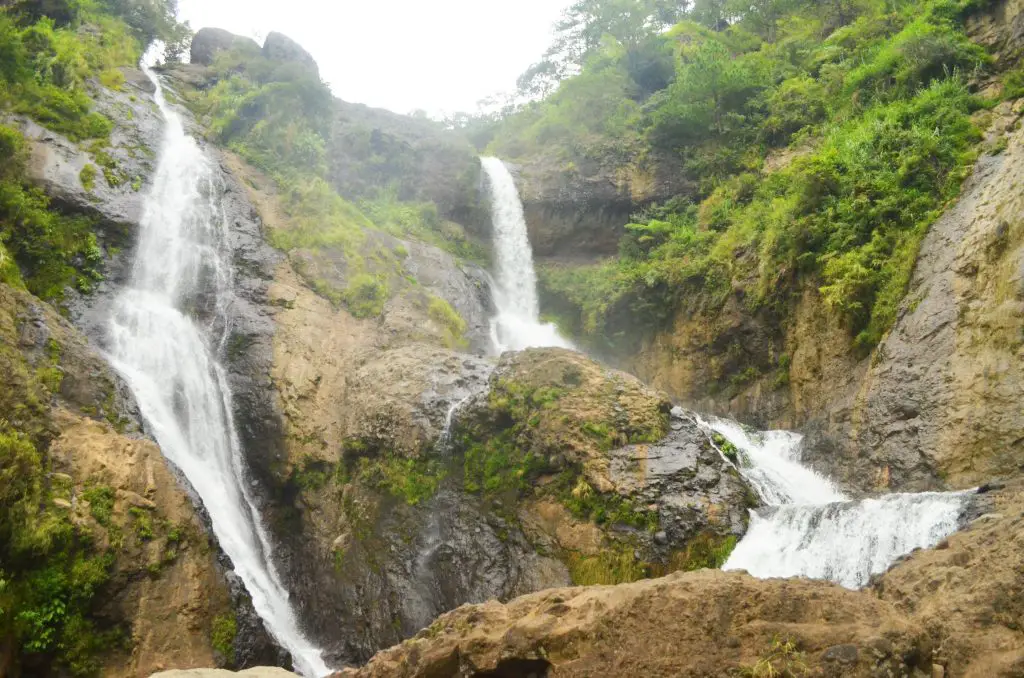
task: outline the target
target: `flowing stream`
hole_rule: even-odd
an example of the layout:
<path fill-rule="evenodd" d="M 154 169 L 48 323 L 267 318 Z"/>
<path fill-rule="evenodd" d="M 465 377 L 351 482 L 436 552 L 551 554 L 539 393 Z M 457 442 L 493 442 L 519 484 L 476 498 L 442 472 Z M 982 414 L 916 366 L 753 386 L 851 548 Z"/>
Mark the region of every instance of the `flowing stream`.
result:
<path fill-rule="evenodd" d="M 708 421 L 697 418 L 700 426 L 727 439 L 738 451 L 738 469 L 768 507 L 752 512 L 750 526 L 723 569 L 744 570 L 759 578 L 804 576 L 832 581 L 853 590 L 865 586 L 872 575 L 883 573 L 898 559 L 917 548 L 930 548 L 959 528 L 970 492 L 895 494 L 852 502 L 828 480 L 800 463 L 800 435 L 778 431 L 750 433 L 734 421 L 715 419 Z"/>
<path fill-rule="evenodd" d="M 491 323 L 492 340 L 498 352 L 523 350 L 532 347 L 552 347 L 573 348 L 572 344 L 560 335 L 554 325 L 540 321 L 537 281 L 523 208 L 513 177 L 503 162 L 499 158 L 483 157 L 481 162 L 488 179 L 490 193 L 493 228 L 493 241 L 496 260 L 496 284 L 492 287 L 497 313 Z"/>
<path fill-rule="evenodd" d="M 210 160 L 186 132 L 181 117 L 167 105 L 159 80 L 148 67 L 143 69 L 156 87 L 156 99 L 166 123 L 154 184 L 146 200 L 132 282 L 116 302 L 109 329 L 111 361 L 131 386 L 147 423 L 166 457 L 184 473 L 209 513 L 215 535 L 251 597 L 254 607 L 278 643 L 291 653 L 296 669 L 309 678 L 330 673 L 319 652 L 301 631 L 287 591 L 274 568 L 271 542 L 254 503 L 232 415 L 231 396 L 225 370 L 218 360 L 230 331 L 228 311 L 233 299 L 231 253 L 227 242 L 228 226 L 219 201 L 223 188 Z"/>

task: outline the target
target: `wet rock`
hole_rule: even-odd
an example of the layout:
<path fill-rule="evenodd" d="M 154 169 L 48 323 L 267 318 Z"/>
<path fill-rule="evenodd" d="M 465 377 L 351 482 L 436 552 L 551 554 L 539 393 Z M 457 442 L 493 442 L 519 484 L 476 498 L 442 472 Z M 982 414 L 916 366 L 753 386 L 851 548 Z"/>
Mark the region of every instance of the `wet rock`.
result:
<path fill-rule="evenodd" d="M 689 416 L 673 414 L 673 423 L 683 425 L 658 442 L 628 446 L 610 451 L 609 479 L 619 494 L 638 505 L 657 509 L 661 530 L 653 536 L 655 544 L 662 547 L 682 547 L 691 538 L 704 531 L 741 536 L 746 530 L 747 513 L 752 496 L 744 481 L 711 445 L 706 435 Z M 659 535 L 664 535 L 663 541 L 659 541 Z"/>

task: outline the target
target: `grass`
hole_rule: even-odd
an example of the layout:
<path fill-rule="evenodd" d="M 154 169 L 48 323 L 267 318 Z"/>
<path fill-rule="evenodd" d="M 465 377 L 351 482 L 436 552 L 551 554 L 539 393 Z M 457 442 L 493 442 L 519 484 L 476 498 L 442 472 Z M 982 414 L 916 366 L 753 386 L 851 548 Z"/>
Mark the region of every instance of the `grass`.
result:
<path fill-rule="evenodd" d="M 611 548 L 595 555 L 568 554 L 567 564 L 572 582 L 576 586 L 611 585 L 634 582 L 649 576 L 646 565 L 636 560 L 632 548 L 625 546 Z"/>
<path fill-rule="evenodd" d="M 444 344 L 451 349 L 464 349 L 468 347 L 468 342 L 464 336 L 467 329 L 467 323 L 446 300 L 436 296 L 431 298 L 428 307 L 428 317 L 436 323 L 442 330 Z"/>

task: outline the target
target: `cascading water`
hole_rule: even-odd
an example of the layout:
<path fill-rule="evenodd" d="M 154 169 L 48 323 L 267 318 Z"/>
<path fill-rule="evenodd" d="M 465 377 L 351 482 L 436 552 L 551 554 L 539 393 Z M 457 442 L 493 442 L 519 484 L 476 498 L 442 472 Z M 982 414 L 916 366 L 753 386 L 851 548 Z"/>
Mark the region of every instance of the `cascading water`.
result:
<path fill-rule="evenodd" d="M 493 290 L 497 314 L 491 321 L 492 339 L 499 352 L 537 347 L 554 347 L 573 348 L 570 342 L 561 337 L 554 325 L 540 322 L 536 275 L 523 208 L 512 176 L 505 164 L 498 158 L 486 157 L 480 159 L 488 179 L 492 206 L 493 238 L 497 269 L 497 278 Z"/>
<path fill-rule="evenodd" d="M 223 189 L 210 161 L 185 130 L 181 119 L 166 103 L 158 77 L 146 66 L 142 67 L 156 87 L 156 101 L 167 123 L 154 184 L 145 204 L 131 289 L 126 289 L 116 303 L 110 325 L 110 360 L 131 386 L 149 428 L 167 458 L 185 474 L 208 511 L 216 537 L 246 587 L 255 608 L 276 640 L 291 654 L 297 670 L 310 678 L 330 673 L 319 652 L 302 634 L 287 592 L 273 566 L 271 544 L 250 493 L 243 460 L 232 417 L 231 400 L 226 374 L 217 357 L 230 331 L 227 309 L 233 297 L 227 225 L 219 199 Z M 190 314 L 208 319 L 201 325 Z"/>
<path fill-rule="evenodd" d="M 867 584 L 872 575 L 884 572 L 893 562 L 917 548 L 930 548 L 959 528 L 969 493 L 895 494 L 852 502 L 828 480 L 799 463 L 801 436 L 788 432 L 749 433 L 735 422 L 716 419 L 707 422 L 698 418 L 698 424 L 728 440 L 738 451 L 740 471 L 769 508 L 752 512 L 750 526 L 723 569 L 742 569 L 759 578 L 804 576 L 830 580 L 848 588 L 859 588 Z"/>

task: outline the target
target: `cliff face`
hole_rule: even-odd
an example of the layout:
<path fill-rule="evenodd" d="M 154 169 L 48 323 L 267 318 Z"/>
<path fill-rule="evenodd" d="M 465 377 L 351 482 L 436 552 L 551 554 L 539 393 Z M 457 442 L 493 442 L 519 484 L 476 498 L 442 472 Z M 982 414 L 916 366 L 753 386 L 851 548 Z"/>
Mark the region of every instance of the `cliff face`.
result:
<path fill-rule="evenodd" d="M 811 277 L 789 296 L 768 306 L 752 303 L 742 279 L 723 292 L 724 303 L 689 303 L 658 327 L 614 326 L 632 339 L 608 350 L 605 357 L 692 407 L 738 418 L 757 427 L 798 429 L 808 433 L 806 459 L 856 492 L 970 487 L 990 477 L 1016 473 L 1024 432 L 1024 423 L 1014 402 L 1021 389 L 1021 280 L 1024 261 L 1018 199 L 1022 167 L 1020 122 L 1024 106 L 1018 99 L 974 114 L 974 122 L 984 133 L 973 175 L 924 236 L 907 291 L 891 329 L 867 357 L 855 350 L 852 333 L 819 292 L 822 281 Z M 966 21 L 969 37 L 992 52 L 996 70 L 1012 68 L 1021 50 L 1022 6 L 1015 2 L 995 2 Z M 591 168 L 568 189 L 564 180 L 553 180 L 542 190 L 531 184 L 540 174 L 526 168 L 522 173 L 524 195 L 541 205 L 549 194 L 562 195 L 562 209 L 586 223 L 593 208 L 588 183 L 603 184 L 609 170 Z M 613 253 L 611 231 L 604 228 L 565 240 L 564 218 L 537 211 L 530 214 L 541 251 L 569 261 L 593 239 L 610 238 L 602 253 Z M 770 155 L 757 181 L 765 182 L 800 156 L 801 150 Z M 604 194 L 601 198 L 612 212 L 620 205 L 619 197 Z M 736 266 L 757 253 L 738 249 Z M 1001 86 L 986 82 L 986 92 L 998 92 Z M 621 163 L 619 173 L 629 175 L 631 164 Z M 614 301 L 607 324 L 616 325 Z M 711 198 L 699 210 L 714 210 Z M 555 291 L 553 303 L 565 302 Z M 688 195 L 676 185 L 674 195 Z"/>
<path fill-rule="evenodd" d="M 514 678 L 607 675 L 733 676 L 944 676 L 971 678 L 1017 676 L 1024 665 L 1024 643 L 1019 632 L 1021 576 L 1014 554 L 1000 553 L 1021 538 L 1020 489 L 1017 485 L 996 498 L 997 512 L 980 518 L 970 528 L 942 543 L 936 550 L 915 553 L 876 580 L 871 589 L 859 593 L 808 580 L 755 580 L 743 573 L 702 571 L 612 587 L 575 588 L 546 591 L 501 604 L 496 602 L 462 608 L 444 616 L 405 643 L 379 654 L 365 668 L 342 671 L 341 676 L 380 678 L 507 676 Z"/>

